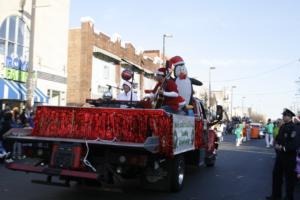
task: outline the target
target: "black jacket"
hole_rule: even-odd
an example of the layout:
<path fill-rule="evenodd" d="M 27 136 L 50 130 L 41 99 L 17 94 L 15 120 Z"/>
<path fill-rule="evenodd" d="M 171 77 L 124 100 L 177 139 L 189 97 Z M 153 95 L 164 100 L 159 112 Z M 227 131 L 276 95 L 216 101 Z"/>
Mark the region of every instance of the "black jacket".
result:
<path fill-rule="evenodd" d="M 283 151 L 289 153 L 296 153 L 297 150 L 300 146 L 300 126 L 299 124 L 295 124 L 292 122 L 288 122 L 290 123 L 283 124 L 280 129 L 277 138 L 277 144 L 281 145 L 285 148 L 284 149 Z"/>

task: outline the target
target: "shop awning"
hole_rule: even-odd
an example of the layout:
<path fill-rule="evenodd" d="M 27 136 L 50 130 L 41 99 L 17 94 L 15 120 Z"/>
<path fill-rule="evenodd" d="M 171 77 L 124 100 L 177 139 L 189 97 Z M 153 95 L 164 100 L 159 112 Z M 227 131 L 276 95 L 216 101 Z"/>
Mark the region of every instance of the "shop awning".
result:
<path fill-rule="evenodd" d="M 27 100 L 26 96 L 27 90 L 26 85 L 23 83 L 21 83 L 13 81 L 0 78 L 0 99 L 16 100 L 25 101 Z M 48 98 L 40 89 L 36 88 L 35 87 L 34 96 L 34 102 L 47 103 L 48 103 Z"/>

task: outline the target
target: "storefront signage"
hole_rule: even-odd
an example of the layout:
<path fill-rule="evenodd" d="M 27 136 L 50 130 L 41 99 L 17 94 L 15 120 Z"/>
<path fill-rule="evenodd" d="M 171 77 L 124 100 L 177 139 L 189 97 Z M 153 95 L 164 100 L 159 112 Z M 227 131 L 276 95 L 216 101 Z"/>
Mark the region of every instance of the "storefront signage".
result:
<path fill-rule="evenodd" d="M 14 57 L 6 56 L 6 62 L 5 67 L 18 70 L 24 71 L 28 71 L 28 62 L 24 61 L 19 58 L 15 57 L 14 59 Z"/>
<path fill-rule="evenodd" d="M 6 60 L 4 68 L 4 78 L 16 81 L 25 82 L 27 81 L 28 73 L 28 62 L 24 61 L 19 58 L 15 57 L 6 56 Z"/>
<path fill-rule="evenodd" d="M 9 68 L 4 68 L 4 77 L 7 79 L 13 80 L 15 81 L 26 82 L 28 77 L 28 72 L 26 72 L 22 71 Z"/>

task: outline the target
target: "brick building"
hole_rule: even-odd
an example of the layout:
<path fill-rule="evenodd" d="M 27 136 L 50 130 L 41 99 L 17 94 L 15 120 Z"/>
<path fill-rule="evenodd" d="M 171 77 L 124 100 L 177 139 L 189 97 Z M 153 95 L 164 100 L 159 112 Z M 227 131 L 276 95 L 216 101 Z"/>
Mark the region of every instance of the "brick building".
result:
<path fill-rule="evenodd" d="M 80 28 L 71 29 L 69 32 L 68 64 L 67 105 L 79 105 L 84 103 L 87 98 L 100 98 L 108 88 L 107 84 L 112 86 L 113 98 L 119 93 L 119 89 L 114 87 L 119 87 L 122 81 L 120 77 L 122 71 L 126 68 L 130 68 L 135 72 L 134 81 L 137 85 L 136 91 L 141 98 L 144 94 L 144 89 L 151 89 L 154 85 L 153 74 L 160 65 L 160 52 L 157 50 L 137 52 L 134 46 L 130 43 L 123 43 L 120 38 L 116 37 L 115 38 L 107 36 L 103 33 L 96 33 L 94 30 L 93 20 L 88 18 L 82 18 Z"/>

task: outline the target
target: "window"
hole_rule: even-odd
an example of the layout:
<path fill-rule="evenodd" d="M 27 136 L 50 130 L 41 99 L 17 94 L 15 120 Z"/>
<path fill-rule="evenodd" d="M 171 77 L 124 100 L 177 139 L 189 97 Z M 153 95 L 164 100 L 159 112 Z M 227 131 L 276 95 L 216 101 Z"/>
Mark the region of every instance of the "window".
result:
<path fill-rule="evenodd" d="M 23 23 L 19 23 L 18 30 L 18 36 L 17 43 L 21 45 L 24 45 L 24 33 L 25 27 L 24 29 L 25 24 Z"/>
<path fill-rule="evenodd" d="M 7 19 L 5 19 L 0 28 L 0 39 L 2 39 L 6 38 L 6 25 Z"/>
<path fill-rule="evenodd" d="M 8 42 L 8 49 L 7 56 L 11 56 L 11 58 L 14 54 L 14 48 L 15 44 L 11 42 Z"/>
<path fill-rule="evenodd" d="M 59 105 L 57 106 L 61 105 L 61 100 L 62 100 L 61 96 L 61 92 L 60 91 L 48 89 L 47 91 L 47 95 L 49 98 L 49 105 Z"/>
<path fill-rule="evenodd" d="M 23 46 L 19 45 L 17 47 L 17 55 L 18 57 L 22 57 L 23 56 L 23 52 L 24 50 Z"/>
<path fill-rule="evenodd" d="M 5 51 L 5 41 L 2 39 L 0 39 L 0 55 L 4 55 Z"/>
<path fill-rule="evenodd" d="M 16 25 L 16 16 L 12 16 L 11 18 L 10 16 L 9 23 L 9 40 L 11 41 L 15 41 L 15 37 Z"/>
<path fill-rule="evenodd" d="M 104 68 L 104 79 L 108 80 L 109 78 L 109 66 L 105 65 Z"/>
<path fill-rule="evenodd" d="M 9 16 L 1 23 L 0 21 L 0 54 L 3 55 L 4 59 L 8 56 L 21 59 L 24 61 L 28 61 L 29 53 L 29 29 L 28 27 L 23 20 L 23 19 L 18 16 Z M 0 62 L 6 63 L 4 61 L 0 60 Z"/>

